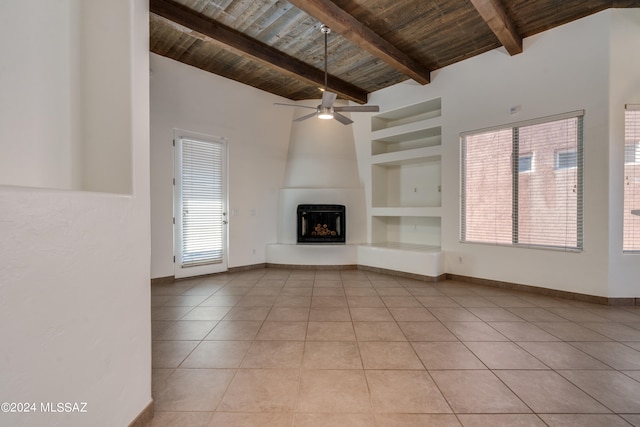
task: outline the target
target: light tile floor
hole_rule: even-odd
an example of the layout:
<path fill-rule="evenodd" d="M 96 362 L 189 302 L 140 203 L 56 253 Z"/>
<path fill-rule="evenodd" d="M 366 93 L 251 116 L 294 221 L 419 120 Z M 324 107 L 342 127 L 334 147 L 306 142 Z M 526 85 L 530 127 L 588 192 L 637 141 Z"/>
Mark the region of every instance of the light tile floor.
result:
<path fill-rule="evenodd" d="M 152 287 L 152 301 L 154 426 L 289 426 L 546 426 L 640 426 L 640 307 L 611 307 L 451 281 L 434 284 L 358 270 L 326 271 L 262 269 L 181 281 Z"/>

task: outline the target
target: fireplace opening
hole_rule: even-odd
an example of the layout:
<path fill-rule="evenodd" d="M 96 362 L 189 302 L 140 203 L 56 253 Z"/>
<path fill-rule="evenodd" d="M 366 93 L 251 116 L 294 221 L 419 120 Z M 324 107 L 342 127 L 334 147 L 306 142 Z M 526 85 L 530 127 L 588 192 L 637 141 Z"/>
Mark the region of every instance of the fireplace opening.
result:
<path fill-rule="evenodd" d="M 297 206 L 297 243 L 304 243 L 321 244 L 328 243 L 345 243 L 346 239 L 346 210 L 345 205 L 306 204 Z"/>

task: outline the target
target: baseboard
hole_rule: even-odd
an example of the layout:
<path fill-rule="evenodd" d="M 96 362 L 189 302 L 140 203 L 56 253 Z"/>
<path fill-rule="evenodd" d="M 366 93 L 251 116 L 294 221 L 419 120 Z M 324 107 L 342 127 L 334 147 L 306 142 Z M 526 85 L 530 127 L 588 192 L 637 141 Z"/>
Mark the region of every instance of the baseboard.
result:
<path fill-rule="evenodd" d="M 358 265 L 309 265 L 287 264 L 283 264 L 267 263 L 265 268 L 277 268 L 295 270 L 312 270 L 310 271 L 325 270 L 339 271 L 346 270 L 354 270 L 358 269 Z"/>
<path fill-rule="evenodd" d="M 368 266 L 359 265 L 356 267 L 360 270 L 373 272 L 383 274 L 399 277 L 410 279 L 418 280 L 428 282 L 435 283 L 446 279 L 446 273 L 438 276 L 429 276 L 412 273 L 409 273 L 400 271 L 381 268 Z"/>
<path fill-rule="evenodd" d="M 151 425 L 152 420 L 154 416 L 154 404 L 153 399 L 140 413 L 129 425 L 128 427 L 147 427 Z"/>
<path fill-rule="evenodd" d="M 165 276 L 167 277 L 153 278 L 151 280 L 151 285 L 160 285 L 173 283 L 175 281 L 175 277 L 173 276 Z"/>
<path fill-rule="evenodd" d="M 478 278 L 453 274 L 446 274 L 447 279 L 480 285 L 512 290 L 572 300 L 596 304 L 616 306 L 629 306 L 640 305 L 640 298 L 631 297 L 627 298 L 613 298 L 596 296 L 566 291 L 552 289 L 529 285 L 520 284 L 495 280 Z"/>
<path fill-rule="evenodd" d="M 266 264 L 265 263 L 261 263 L 259 264 L 255 264 L 242 266 L 232 267 L 228 268 L 227 273 L 234 273 L 253 270 L 266 268 Z"/>

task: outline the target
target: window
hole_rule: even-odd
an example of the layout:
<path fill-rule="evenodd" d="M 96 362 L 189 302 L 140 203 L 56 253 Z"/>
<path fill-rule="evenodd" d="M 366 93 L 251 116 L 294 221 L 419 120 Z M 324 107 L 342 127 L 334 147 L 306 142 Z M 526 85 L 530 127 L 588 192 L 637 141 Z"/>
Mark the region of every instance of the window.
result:
<path fill-rule="evenodd" d="M 518 172 L 520 173 L 531 172 L 533 168 L 533 155 L 531 154 L 527 154 L 525 155 L 520 155 L 519 157 Z"/>
<path fill-rule="evenodd" d="M 577 167 L 577 153 L 574 149 L 569 151 L 560 151 L 556 152 L 556 161 L 555 166 L 556 170 L 575 168 Z"/>
<path fill-rule="evenodd" d="M 624 161 L 624 196 L 623 219 L 623 251 L 628 252 L 640 252 L 640 214 L 640 105 L 627 105 L 625 112 L 625 138 Z"/>
<path fill-rule="evenodd" d="M 582 126 L 583 112 L 581 111 L 506 127 L 466 133 L 461 136 L 461 192 L 462 196 L 461 213 L 461 241 L 531 247 L 561 248 L 567 250 L 581 250 L 583 245 L 582 238 Z"/>

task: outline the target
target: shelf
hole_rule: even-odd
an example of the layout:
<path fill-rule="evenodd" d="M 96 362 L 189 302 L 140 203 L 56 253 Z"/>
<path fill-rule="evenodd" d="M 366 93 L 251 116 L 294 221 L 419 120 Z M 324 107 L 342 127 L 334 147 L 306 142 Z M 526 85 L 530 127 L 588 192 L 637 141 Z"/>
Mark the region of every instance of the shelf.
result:
<path fill-rule="evenodd" d="M 372 216 L 372 244 L 377 245 L 393 242 L 412 245 L 441 246 L 441 241 L 440 233 L 441 225 L 441 219 L 437 217 L 403 216 Z"/>
<path fill-rule="evenodd" d="M 381 132 L 377 132 L 377 135 L 373 135 L 372 146 L 372 155 L 377 155 L 385 153 L 399 152 L 426 147 L 441 146 L 441 127 L 437 126 L 424 129 L 412 130 L 408 130 L 403 133 Z"/>
<path fill-rule="evenodd" d="M 404 125 L 430 119 L 441 116 L 441 99 L 438 98 L 389 111 L 373 116 L 372 119 L 371 130 L 374 132 L 383 129 L 395 128 Z"/>
<path fill-rule="evenodd" d="M 441 206 L 433 206 L 431 207 L 371 207 L 371 216 L 392 217 L 441 217 Z"/>
<path fill-rule="evenodd" d="M 441 146 L 434 146 L 432 147 L 415 148 L 410 150 L 385 153 L 372 156 L 371 160 L 373 164 L 384 166 L 390 166 L 406 164 L 411 164 L 439 160 L 441 155 Z"/>

